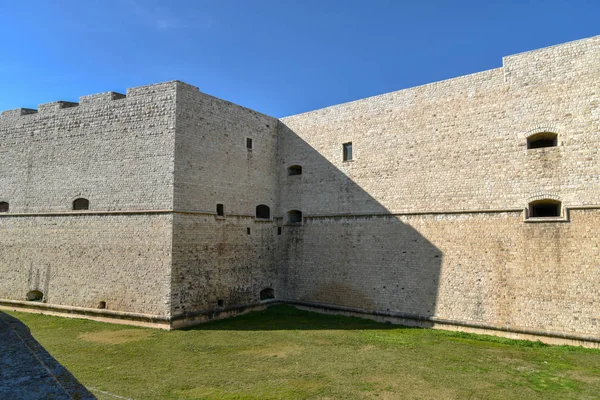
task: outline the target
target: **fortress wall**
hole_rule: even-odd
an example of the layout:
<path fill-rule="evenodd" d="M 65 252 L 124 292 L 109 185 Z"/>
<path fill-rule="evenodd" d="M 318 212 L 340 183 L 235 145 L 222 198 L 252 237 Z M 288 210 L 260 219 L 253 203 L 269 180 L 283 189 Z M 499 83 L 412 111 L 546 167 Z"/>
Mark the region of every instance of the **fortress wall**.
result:
<path fill-rule="evenodd" d="M 551 196 L 560 199 L 566 207 L 600 204 L 600 157 L 596 144 L 600 142 L 599 95 L 600 36 L 594 38 L 505 58 L 505 67 L 392 93 L 282 119 L 279 162 L 281 193 L 279 215 L 296 208 L 304 212 L 304 226 L 284 226 L 282 244 L 279 248 L 281 297 L 291 299 L 473 322 L 506 327 L 519 327 L 597 335 L 598 301 L 598 209 L 571 209 L 569 222 L 524 223 L 522 211 L 532 199 Z M 558 133 L 558 147 L 526 150 L 526 134 L 549 129 Z M 353 142 L 354 161 L 342 162 L 342 143 Z M 302 176 L 287 176 L 284 169 L 293 164 L 303 165 Z M 535 80 L 531 71 L 542 71 Z"/>
<path fill-rule="evenodd" d="M 90 210 L 140 210 L 171 209 L 173 198 L 174 131 L 175 117 L 175 82 L 159 84 L 130 89 L 127 97 L 111 93 L 81 97 L 81 103 L 56 102 L 40 105 L 37 113 L 25 113 L 20 109 L 3 113 L 0 119 L 0 135 L 2 142 L 0 149 L 0 200 L 9 202 L 11 212 L 27 213 L 68 211 L 72 209 L 72 201 L 79 196 L 90 199 Z"/>
<path fill-rule="evenodd" d="M 47 304 L 96 308 L 100 301 L 106 301 L 107 309 L 166 316 L 170 310 L 169 297 L 171 251 L 171 216 L 163 214 L 129 213 L 133 210 L 172 210 L 173 185 L 175 103 L 175 82 L 129 89 L 127 97 L 112 92 L 82 97 L 79 103 L 56 102 L 40 105 L 38 110 L 4 112 L 0 120 L 0 171 L 0 201 L 10 202 L 9 212 L 0 214 L 0 299 L 25 300 L 26 292 L 36 289 L 44 292 Z M 72 201 L 79 197 L 90 200 L 90 211 L 72 211 Z"/>
<path fill-rule="evenodd" d="M 595 145 L 600 141 L 600 84 L 598 70 L 600 63 L 600 36 L 566 45 L 567 51 L 560 46 L 535 51 L 535 57 L 546 66 L 541 79 L 526 84 L 519 79 L 521 68 L 531 69 L 532 54 L 527 53 L 506 58 L 511 78 L 505 81 L 505 70 L 501 68 L 374 97 L 281 119 L 290 131 L 282 137 L 281 169 L 291 162 L 303 161 L 305 170 L 301 187 L 282 181 L 282 210 L 300 205 L 307 214 L 356 213 L 375 212 L 380 206 L 391 212 L 442 211 L 514 208 L 524 208 L 531 197 L 545 193 L 555 194 L 567 205 L 600 204 L 599 154 Z M 526 150 L 526 134 L 537 128 L 558 132 L 559 147 Z M 353 162 L 342 162 L 342 144 L 346 142 L 353 142 L 354 158 Z M 347 180 L 351 181 L 356 192 L 348 193 Z M 373 203 L 358 196 L 367 192 Z"/>
<path fill-rule="evenodd" d="M 517 329 L 527 329 L 597 335 L 600 321 L 600 296 L 599 239 L 600 210 L 572 210 L 570 223 L 523 223 L 520 212 L 366 217 L 307 218 L 302 227 L 285 227 L 283 237 L 287 244 L 283 249 L 281 278 L 282 298 L 373 310 L 396 312 Z"/>
<path fill-rule="evenodd" d="M 274 260 L 274 242 L 276 238 L 276 230 L 271 222 L 255 222 L 253 218 L 232 216 L 225 219 L 217 219 L 210 215 L 189 215 L 175 214 L 174 219 L 173 254 L 173 315 L 190 311 L 207 310 L 259 302 L 259 292 L 265 288 L 275 288 L 277 272 L 277 266 Z M 222 307 L 218 307 L 218 299 L 223 301 Z M 247 228 L 252 232 L 247 235 Z"/>
<path fill-rule="evenodd" d="M 225 214 L 232 214 L 254 216 L 256 204 L 265 204 L 273 209 L 276 202 L 276 184 L 277 120 L 273 118 L 234 104 L 199 92 L 197 88 L 190 85 L 180 84 L 177 94 L 177 122 L 175 184 L 175 209 L 179 210 L 215 213 L 216 203 L 225 204 Z M 246 138 L 252 138 L 253 148 L 249 151 L 246 146 Z"/>
<path fill-rule="evenodd" d="M 41 290 L 48 304 L 92 308 L 97 308 L 100 301 L 106 301 L 106 309 L 163 316 L 169 316 L 172 215 L 140 214 L 136 215 L 66 215 L 60 216 L 0 217 L 1 244 L 0 249 L 0 299 L 26 300 L 26 294 L 31 290 Z"/>
<path fill-rule="evenodd" d="M 176 210 L 184 212 L 176 215 L 174 222 L 173 279 L 173 313 L 216 308 L 218 300 L 223 300 L 223 306 L 241 305 L 257 301 L 260 289 L 275 283 L 276 267 L 273 261 L 275 228 L 272 218 L 277 200 L 276 158 L 277 148 L 277 120 L 217 98 L 201 93 L 193 86 L 180 84 L 177 94 L 177 126 L 174 205 Z M 255 220 L 255 209 L 260 204 L 268 205 L 271 211 L 271 218 L 265 221 Z M 225 218 L 216 217 L 216 203 L 224 204 Z M 252 138 L 252 150 L 247 150 L 246 138 Z M 248 236 L 247 227 L 252 231 Z"/>

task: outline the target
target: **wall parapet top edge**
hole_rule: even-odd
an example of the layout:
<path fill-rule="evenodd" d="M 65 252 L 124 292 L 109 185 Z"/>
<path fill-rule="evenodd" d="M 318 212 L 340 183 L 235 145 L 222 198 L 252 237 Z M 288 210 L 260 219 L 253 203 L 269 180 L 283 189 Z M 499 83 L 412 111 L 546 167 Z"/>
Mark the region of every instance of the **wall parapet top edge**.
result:
<path fill-rule="evenodd" d="M 6 110 L 4 111 L 0 114 L 0 118 L 14 118 L 27 115 L 37 114 L 39 110 L 35 109 L 25 108 L 17 108 L 16 109 Z"/>
<path fill-rule="evenodd" d="M 534 53 L 542 52 L 555 49 L 561 47 L 569 47 L 580 44 L 584 44 L 586 42 L 592 42 L 596 40 L 600 41 L 600 35 L 596 35 L 589 37 L 556 44 L 535 49 L 529 50 L 524 51 L 512 54 L 502 57 L 504 66 L 506 60 L 511 58 L 516 57 L 533 54 Z"/>

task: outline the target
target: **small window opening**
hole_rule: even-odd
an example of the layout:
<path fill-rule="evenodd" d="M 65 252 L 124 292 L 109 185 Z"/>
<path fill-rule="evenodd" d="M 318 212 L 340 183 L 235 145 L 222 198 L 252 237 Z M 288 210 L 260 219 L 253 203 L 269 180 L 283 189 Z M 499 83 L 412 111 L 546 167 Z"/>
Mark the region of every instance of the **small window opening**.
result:
<path fill-rule="evenodd" d="M 247 229 L 247 235 L 250 235 L 251 233 L 251 229 L 249 226 Z"/>
<path fill-rule="evenodd" d="M 0 212 L 8 212 L 9 210 L 9 203 L 7 202 L 0 202 Z"/>
<path fill-rule="evenodd" d="M 352 148 L 352 142 L 348 142 L 343 144 L 343 161 L 349 161 L 353 159 Z"/>
<path fill-rule="evenodd" d="M 277 235 L 281 235 L 282 233 L 282 229 L 281 227 L 277 227 Z"/>
<path fill-rule="evenodd" d="M 89 200 L 88 200 L 84 198 L 79 198 L 73 201 L 73 210 L 88 210 L 89 208 Z"/>
<path fill-rule="evenodd" d="M 298 165 L 295 165 L 288 167 L 288 176 L 302 175 L 302 166 Z"/>
<path fill-rule="evenodd" d="M 270 210 L 269 206 L 260 204 L 256 208 L 256 218 L 259 219 L 270 219 Z"/>
<path fill-rule="evenodd" d="M 289 210 L 287 214 L 287 223 L 291 225 L 301 225 L 302 223 L 302 212 L 298 210 Z"/>
<path fill-rule="evenodd" d="M 106 302 L 104 301 L 100 301 L 97 308 L 100 309 L 106 309 Z"/>
<path fill-rule="evenodd" d="M 217 216 L 219 216 L 223 217 L 224 215 L 224 205 L 222 204 L 217 204 L 216 207 Z"/>
<path fill-rule="evenodd" d="M 527 138 L 527 149 L 533 149 L 549 147 L 553 147 L 557 146 L 557 134 L 550 132 L 542 132 L 531 136 Z"/>
<path fill-rule="evenodd" d="M 533 202 L 529 204 L 529 217 L 533 218 L 556 217 L 560 217 L 561 213 L 561 202 L 559 201 L 546 199 Z"/>
<path fill-rule="evenodd" d="M 220 298 L 217 302 L 217 306 L 219 307 L 223 307 L 224 305 L 224 301 L 221 299 Z"/>
<path fill-rule="evenodd" d="M 246 141 L 246 146 L 248 150 L 252 150 L 253 146 L 253 140 L 251 138 L 247 138 Z"/>
<path fill-rule="evenodd" d="M 26 296 L 27 301 L 42 301 L 43 299 L 43 294 L 41 291 L 37 290 L 32 290 L 28 292 Z"/>
<path fill-rule="evenodd" d="M 260 291 L 260 300 L 274 299 L 275 298 L 274 294 L 274 290 L 271 288 L 266 288 Z"/>

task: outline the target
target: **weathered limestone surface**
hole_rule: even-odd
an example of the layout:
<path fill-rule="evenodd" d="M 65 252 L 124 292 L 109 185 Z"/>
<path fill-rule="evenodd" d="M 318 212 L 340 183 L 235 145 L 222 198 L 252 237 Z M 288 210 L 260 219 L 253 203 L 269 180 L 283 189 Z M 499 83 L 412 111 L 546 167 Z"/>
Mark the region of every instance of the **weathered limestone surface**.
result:
<path fill-rule="evenodd" d="M 255 219 L 256 205 L 267 205 L 271 210 L 271 218 L 275 210 L 278 171 L 276 165 L 278 120 L 202 93 L 192 86 L 180 84 L 177 94 L 177 131 L 175 141 L 175 180 L 174 209 L 182 212 L 174 217 L 173 236 L 172 310 L 174 315 L 188 311 L 212 309 L 222 300 L 222 307 L 259 302 L 260 290 L 275 286 L 277 265 L 274 258 L 276 228 L 272 219 L 260 220 Z M 224 204 L 224 219 L 216 216 L 216 204 Z M 246 141 L 252 138 L 252 150 L 247 149 Z"/>
<path fill-rule="evenodd" d="M 504 58 L 504 67 L 281 119 L 279 171 L 298 163 L 304 168 L 301 176 L 280 175 L 279 214 L 295 209 L 304 211 L 304 226 L 283 228 L 285 240 L 280 251 L 280 294 L 290 299 L 488 324 L 494 326 L 583 333 L 598 336 L 600 281 L 597 226 L 600 201 L 600 36 Z M 559 199 L 566 208 L 593 205 L 592 210 L 570 210 L 570 222 L 524 223 L 522 211 L 530 201 L 542 198 Z M 527 150 L 526 137 L 534 132 L 552 131 L 558 134 L 558 146 Z M 342 143 L 353 142 L 354 160 L 342 162 Z"/>
<path fill-rule="evenodd" d="M 108 309 L 166 317 L 221 310 L 258 303 L 260 290 L 271 287 L 279 299 L 453 321 L 499 328 L 586 335 L 600 339 L 598 328 L 600 289 L 599 251 L 600 195 L 600 36 L 503 58 L 503 67 L 361 100 L 278 120 L 199 92 L 196 87 L 177 81 L 129 89 L 126 96 L 111 92 L 82 97 L 78 103 L 56 102 L 39 106 L 39 110 L 19 109 L 3 112 L 0 121 L 0 201 L 10 202 L 10 212 L 0 214 L 0 299 L 23 300 L 28 290 L 41 290 L 49 304 L 91 308 L 105 300 Z M 561 201 L 563 218 L 536 222 L 524 218 L 529 202 L 542 198 Z M 546 130 L 558 134 L 558 146 L 527 150 L 527 137 Z M 80 196 L 90 200 L 90 211 L 72 212 L 72 201 Z M 303 211 L 302 225 L 287 225 L 289 210 Z M 342 162 L 342 143 L 353 143 L 353 160 Z M 270 218 L 262 220 L 255 217 L 258 204 L 270 207 Z M 301 165 L 302 175 L 288 175 L 288 166 Z M 224 204 L 224 217 L 216 216 L 216 204 Z"/>
<path fill-rule="evenodd" d="M 25 300 L 29 290 L 40 290 L 49 304 L 96 308 L 102 300 L 109 310 L 168 316 L 170 311 L 170 282 L 172 219 L 171 215 L 123 213 L 139 210 L 171 210 L 173 201 L 173 183 L 176 82 L 129 89 L 126 99 L 115 94 L 83 97 L 80 105 L 57 102 L 42 106 L 37 113 L 5 112 L 0 119 L 0 171 L 0 201 L 10 202 L 9 212 L 0 216 L 0 299 Z M 72 201 L 80 196 L 90 200 L 90 211 L 72 212 Z"/>

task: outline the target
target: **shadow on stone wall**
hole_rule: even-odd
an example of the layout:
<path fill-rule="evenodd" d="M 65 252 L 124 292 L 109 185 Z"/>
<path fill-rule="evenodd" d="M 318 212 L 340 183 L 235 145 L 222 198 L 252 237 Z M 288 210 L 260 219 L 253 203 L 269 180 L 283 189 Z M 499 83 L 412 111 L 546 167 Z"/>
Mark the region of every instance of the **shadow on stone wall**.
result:
<path fill-rule="evenodd" d="M 48 353 L 32 336 L 27 326 L 17 319 L 3 312 L 0 312 L 0 399 L 7 399 L 97 399 L 71 373 Z"/>
<path fill-rule="evenodd" d="M 297 209 L 303 212 L 304 220 L 302 226 L 284 226 L 278 249 L 280 276 L 277 298 L 357 308 L 362 310 L 400 313 L 427 318 L 435 314 L 442 257 L 441 251 L 418 232 L 385 207 L 289 128 L 282 123 L 279 130 L 281 143 L 279 167 L 281 171 L 280 214 L 285 217 L 288 210 Z M 372 168 L 361 169 L 360 160 L 356 160 L 353 165 L 346 166 L 356 174 L 372 174 L 365 179 L 377 182 Z M 304 171 L 300 178 L 285 174 L 287 165 L 300 163 Z M 342 143 L 338 143 L 340 162 L 342 155 Z M 389 192 L 389 188 L 382 188 L 381 193 Z"/>

